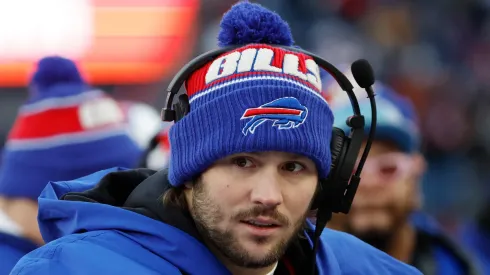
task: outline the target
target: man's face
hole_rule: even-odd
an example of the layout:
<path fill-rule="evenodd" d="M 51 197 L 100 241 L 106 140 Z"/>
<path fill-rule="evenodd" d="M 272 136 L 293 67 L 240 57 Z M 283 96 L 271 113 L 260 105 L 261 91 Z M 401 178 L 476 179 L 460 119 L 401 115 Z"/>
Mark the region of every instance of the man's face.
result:
<path fill-rule="evenodd" d="M 304 156 L 278 152 L 263 152 L 259 153 L 248 153 L 232 155 L 217 162 L 206 171 L 202 175 L 196 184 L 186 191 L 186 196 L 190 206 L 191 213 L 196 223 L 198 229 L 211 249 L 217 252 L 228 261 L 237 266 L 252 268 L 266 267 L 276 262 L 284 253 L 288 244 L 302 228 L 318 183 L 318 174 L 314 162 Z"/>
<path fill-rule="evenodd" d="M 330 227 L 348 232 L 381 249 L 393 232 L 402 225 L 406 223 L 411 212 L 420 205 L 420 196 L 418 188 L 418 182 L 424 169 L 422 156 L 404 153 L 388 142 L 376 141 L 372 144 L 370 153 L 361 175 L 361 181 L 350 211 L 348 215 L 335 215 Z"/>

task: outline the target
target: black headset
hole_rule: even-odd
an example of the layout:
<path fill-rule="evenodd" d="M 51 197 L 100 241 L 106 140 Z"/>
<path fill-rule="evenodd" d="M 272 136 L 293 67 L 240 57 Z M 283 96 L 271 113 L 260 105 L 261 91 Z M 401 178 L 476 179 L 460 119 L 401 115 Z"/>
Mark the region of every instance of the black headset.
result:
<path fill-rule="evenodd" d="M 371 87 L 374 83 L 374 76 L 372 68 L 366 60 L 359 60 L 353 63 L 351 69 L 353 75 L 359 86 L 365 89 L 370 100 L 372 117 L 370 130 L 366 145 L 356 170 L 353 174 L 364 137 L 364 117 L 361 113 L 358 101 L 353 90 L 353 86 L 346 76 L 330 63 L 316 55 L 298 48 L 279 45 L 268 45 L 291 52 L 302 53 L 312 58 L 317 64 L 331 75 L 348 95 L 353 109 L 353 115 L 347 119 L 346 123 L 351 129 L 350 135 L 346 135 L 342 129 L 334 127 L 330 144 L 332 160 L 331 169 L 328 177 L 320 180 L 317 193 L 310 208 L 318 210 L 314 241 L 313 252 L 316 252 L 320 235 L 333 213 L 348 213 L 360 181 L 360 174 L 369 153 L 375 132 L 376 124 L 376 104 L 374 99 L 375 95 Z M 237 45 L 210 51 L 197 57 L 185 65 L 174 77 L 167 88 L 166 106 L 162 110 L 162 121 L 176 122 L 183 118 L 191 110 L 187 94 L 181 94 L 175 104 L 173 100 L 186 80 L 198 69 L 222 55 L 242 47 L 244 45 Z M 315 257 L 313 257 L 311 275 L 315 272 Z"/>

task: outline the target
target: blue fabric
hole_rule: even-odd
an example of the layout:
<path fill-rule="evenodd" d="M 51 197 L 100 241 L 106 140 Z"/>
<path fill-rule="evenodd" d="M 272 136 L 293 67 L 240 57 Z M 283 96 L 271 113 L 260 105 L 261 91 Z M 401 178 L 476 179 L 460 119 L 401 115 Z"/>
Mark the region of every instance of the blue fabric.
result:
<path fill-rule="evenodd" d="M 169 180 L 174 186 L 178 186 L 202 172 L 219 159 L 237 153 L 263 151 L 279 151 L 299 154 L 307 156 L 316 163 L 320 178 L 326 178 L 330 169 L 331 161 L 330 143 L 332 130 L 333 118 L 330 108 L 320 96 L 315 96 L 312 92 L 298 88 L 293 82 L 269 80 L 253 80 L 229 85 L 200 98 L 191 103 L 191 112 L 171 127 L 169 135 L 171 153 L 169 171 Z M 286 129 L 280 129 L 278 124 L 274 124 L 279 120 L 268 120 L 263 123 L 252 133 L 244 134 L 243 130 L 249 121 L 240 118 L 248 108 L 256 108 L 275 100 L 288 97 L 296 98 L 307 110 L 307 114 L 302 124 Z"/>
<path fill-rule="evenodd" d="M 37 245 L 26 239 L 11 235 L 0 232 L 0 275 L 9 275 L 12 269 L 21 257 L 30 252 L 38 247 Z"/>
<path fill-rule="evenodd" d="M 465 274 L 465 273 L 461 266 L 456 260 L 452 254 L 446 249 L 442 247 L 436 247 L 434 252 L 437 265 L 437 274 L 435 275 L 461 275 Z"/>
<path fill-rule="evenodd" d="M 71 60 L 58 56 L 50 56 L 41 59 L 38 63 L 36 71 L 32 77 L 31 81 L 31 85 L 35 86 L 36 96 L 39 98 L 45 98 L 50 97 L 50 87 L 61 84 L 69 83 L 81 87 L 85 86 L 85 83 L 81 76 L 75 63 Z M 76 89 L 72 89 L 72 94 L 80 93 Z"/>
<path fill-rule="evenodd" d="M 92 274 L 116 275 L 127 274 L 180 274 L 179 269 L 188 274 L 211 275 L 230 274 L 225 268 L 202 243 L 176 228 L 131 211 L 108 205 L 76 201 L 58 200 L 66 192 L 80 192 L 91 188 L 105 175 L 111 172 L 125 170 L 120 168 L 112 168 L 74 181 L 51 183 L 46 187 L 39 199 L 39 221 L 42 234 L 47 244 L 23 257 L 18 263 L 11 274 L 61 275 Z M 322 235 L 317 260 L 321 275 L 337 275 L 372 274 L 385 275 L 422 274 L 414 268 L 402 263 L 348 234 L 326 229 Z"/>
<path fill-rule="evenodd" d="M 408 152 L 413 152 L 420 149 L 420 130 L 418 124 L 418 120 L 413 106 L 411 102 L 397 94 L 384 84 L 376 83 L 374 89 L 376 94 L 377 116 L 377 124 L 375 138 L 382 140 L 388 140 L 392 141 L 399 146 L 401 150 Z M 343 129 L 346 133 L 350 132 L 350 128 L 345 123 L 347 118 L 353 115 L 351 104 L 343 104 L 340 106 L 332 106 L 332 110 L 334 114 L 335 118 L 334 126 Z M 358 98 L 361 111 L 365 118 L 365 133 L 368 134 L 370 129 L 372 118 L 371 113 L 371 109 L 369 101 L 366 97 L 362 96 Z"/>
<path fill-rule="evenodd" d="M 26 197 L 35 200 L 49 181 L 71 180 L 87 175 L 99 170 L 117 166 L 134 167 L 139 159 L 141 151 L 133 141 L 125 132 L 108 138 L 76 144 L 72 144 L 45 149 L 31 150 L 15 150 L 11 151 L 5 148 L 3 153 L 2 164 L 0 167 L 0 192 L 3 196 L 12 197 Z M 94 155 L 95 152 L 104 152 L 99 154 Z"/>
<path fill-rule="evenodd" d="M 458 233 L 460 241 L 465 245 L 476 259 L 478 259 L 482 269 L 482 274 L 486 275 L 490 275 L 490 234 L 483 232 L 476 224 L 472 223 L 464 224 Z"/>
<path fill-rule="evenodd" d="M 90 89 L 82 77 L 76 65 L 72 60 L 57 56 L 49 56 L 39 60 L 36 70 L 31 79 L 29 90 L 29 97 L 27 104 L 37 102 L 46 99 L 59 98 L 81 94 Z"/>
<path fill-rule="evenodd" d="M 462 265 L 461 261 L 466 259 L 459 259 L 455 251 L 451 250 L 451 247 L 444 246 L 440 243 L 434 241 L 432 244 L 434 253 L 434 261 L 436 265 L 437 274 L 433 275 L 461 275 L 467 273 Z M 448 239 L 449 238 L 443 231 L 435 220 L 426 214 L 421 212 L 415 212 L 411 217 L 411 221 L 417 231 L 423 231 L 433 236 L 441 238 Z"/>

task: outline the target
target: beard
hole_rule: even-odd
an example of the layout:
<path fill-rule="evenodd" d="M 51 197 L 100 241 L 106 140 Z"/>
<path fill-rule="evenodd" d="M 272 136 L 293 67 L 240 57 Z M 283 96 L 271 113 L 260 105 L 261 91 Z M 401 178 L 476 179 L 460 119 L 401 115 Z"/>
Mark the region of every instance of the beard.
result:
<path fill-rule="evenodd" d="M 351 222 L 347 221 L 345 225 L 346 227 L 345 231 L 350 234 L 354 235 L 361 240 L 382 251 L 388 253 L 394 242 L 396 242 L 395 237 L 397 233 L 403 226 L 408 220 L 410 211 L 400 211 L 394 207 L 390 207 L 385 209 L 389 215 L 391 221 L 389 225 L 385 227 L 371 226 L 367 228 L 361 229 L 355 227 Z"/>
<path fill-rule="evenodd" d="M 203 182 L 196 182 L 194 186 L 191 213 L 198 231 L 205 240 L 232 263 L 237 266 L 247 268 L 261 268 L 269 266 L 277 262 L 284 255 L 286 250 L 290 243 L 298 234 L 303 228 L 306 218 L 307 210 L 301 219 L 293 225 L 294 229 L 292 233 L 279 241 L 263 256 L 259 258 L 248 252 L 240 243 L 231 230 L 225 230 L 221 229 L 217 226 L 225 217 L 220 208 L 213 200 L 206 191 Z M 276 210 L 271 210 L 262 206 L 256 206 L 252 208 L 235 214 L 231 218 L 237 221 L 264 215 L 272 218 L 281 223 L 282 226 L 287 227 L 291 226 L 290 220 Z M 258 244 L 266 243 L 270 239 L 267 237 L 255 237 L 254 241 Z"/>
<path fill-rule="evenodd" d="M 347 228 L 347 232 L 355 236 L 361 240 L 382 251 L 387 252 L 392 240 L 393 236 L 393 231 L 370 230 L 369 231 L 357 232 L 351 228 Z"/>

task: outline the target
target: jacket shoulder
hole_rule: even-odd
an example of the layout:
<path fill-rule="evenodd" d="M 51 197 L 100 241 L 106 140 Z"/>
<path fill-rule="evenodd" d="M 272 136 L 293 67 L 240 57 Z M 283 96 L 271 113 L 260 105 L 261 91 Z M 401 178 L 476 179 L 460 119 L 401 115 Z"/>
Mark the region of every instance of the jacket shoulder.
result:
<path fill-rule="evenodd" d="M 12 275 L 35 275 L 96 274 L 118 275 L 123 274 L 161 274 L 162 270 L 166 275 L 181 274 L 178 268 L 161 258 L 156 269 L 152 266 L 143 264 L 140 262 L 128 257 L 128 253 L 133 253 L 144 254 L 145 251 L 134 251 L 134 248 L 127 245 L 130 240 L 126 241 L 122 240 L 115 231 L 106 230 L 102 231 L 96 231 L 79 234 L 68 235 L 47 244 L 22 257 L 10 273 Z M 118 238 L 117 246 L 121 246 L 119 251 L 111 247 L 107 247 L 103 244 L 113 241 Z M 123 250 L 126 254 L 120 253 Z"/>
<path fill-rule="evenodd" d="M 329 229 L 325 229 L 325 231 L 322 235 L 322 242 L 330 248 L 336 257 L 342 274 L 356 275 L 365 274 L 392 275 L 390 274 L 405 275 L 422 275 L 422 273 L 414 267 L 400 261 L 362 241 L 354 236 L 346 233 Z"/>
<path fill-rule="evenodd" d="M 8 274 L 18 261 L 25 253 L 23 253 L 8 245 L 3 243 L 0 240 L 0 257 L 1 261 L 0 268 L 0 274 Z"/>

